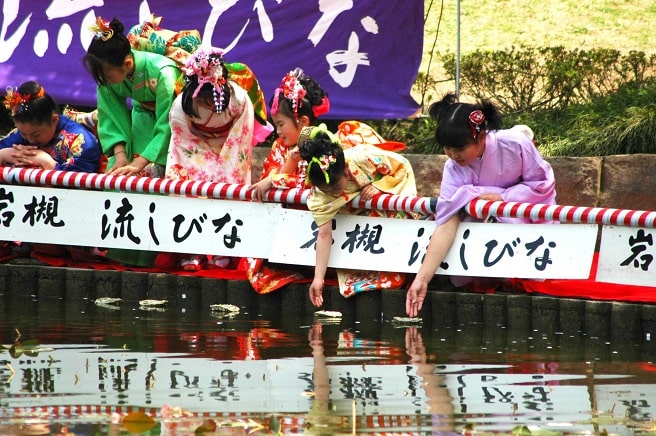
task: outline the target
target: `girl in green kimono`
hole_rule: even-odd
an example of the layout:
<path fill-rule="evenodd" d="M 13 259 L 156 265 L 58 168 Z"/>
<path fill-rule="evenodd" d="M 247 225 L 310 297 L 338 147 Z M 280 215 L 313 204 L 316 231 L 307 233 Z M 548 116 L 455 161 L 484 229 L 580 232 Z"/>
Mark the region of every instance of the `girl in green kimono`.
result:
<path fill-rule="evenodd" d="M 173 101 L 183 86 L 182 73 L 174 61 L 162 55 L 145 51 L 133 50 L 127 37 L 123 33 L 124 25 L 116 18 L 110 22 L 98 17 L 96 24 L 91 29 L 95 34 L 84 58 L 84 64 L 97 83 L 98 134 L 103 151 L 109 158 L 108 173 L 114 175 L 140 175 L 158 177 L 163 175 L 171 135 L 168 118 Z M 131 100 L 132 108 L 128 108 L 127 99 Z"/>
<path fill-rule="evenodd" d="M 123 33 L 124 25 L 116 18 L 110 22 L 98 17 L 95 25 L 90 28 L 94 35 L 83 61 L 87 69 L 97 83 L 98 135 L 103 152 L 109 159 L 106 173 L 113 175 L 163 177 L 171 134 L 169 123 L 169 113 L 175 98 L 183 86 L 182 73 L 174 61 L 160 54 L 132 49 L 128 39 Z M 140 250 L 110 249 L 106 256 L 128 265 L 153 266 L 157 253 Z M 130 99 L 131 108 L 127 105 Z"/>

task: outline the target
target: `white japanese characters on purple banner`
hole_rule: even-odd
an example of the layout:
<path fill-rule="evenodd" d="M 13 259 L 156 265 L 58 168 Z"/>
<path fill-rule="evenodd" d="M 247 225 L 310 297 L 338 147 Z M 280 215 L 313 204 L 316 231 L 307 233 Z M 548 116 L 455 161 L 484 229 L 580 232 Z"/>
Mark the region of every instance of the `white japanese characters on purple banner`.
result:
<path fill-rule="evenodd" d="M 202 34 L 203 43 L 226 49 L 225 59 L 229 62 L 242 62 L 249 65 L 259 79 L 267 101 L 283 76 L 295 67 L 301 67 L 328 91 L 331 101 L 331 110 L 327 118 L 345 119 L 358 118 L 374 119 L 406 117 L 414 113 L 419 106 L 409 95 L 421 62 L 423 42 L 423 0 L 410 0 L 400 3 L 371 0 L 354 1 L 350 0 L 313 1 L 303 0 L 252 0 L 230 1 L 195 0 L 182 2 L 175 0 L 14 0 L 3 2 L 0 31 L 0 89 L 18 85 L 27 80 L 38 79 L 58 102 L 91 106 L 95 105 L 95 83 L 82 65 L 82 58 L 92 36 L 88 28 L 98 15 L 106 19 L 119 18 L 127 29 L 142 22 L 153 13 L 163 18 L 161 25 L 165 29 L 180 30 L 198 29 Z"/>

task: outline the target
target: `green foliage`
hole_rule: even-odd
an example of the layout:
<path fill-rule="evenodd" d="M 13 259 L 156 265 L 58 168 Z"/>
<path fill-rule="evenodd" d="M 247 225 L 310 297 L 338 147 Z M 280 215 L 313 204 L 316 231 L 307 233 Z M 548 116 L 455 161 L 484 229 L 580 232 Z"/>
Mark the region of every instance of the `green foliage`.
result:
<path fill-rule="evenodd" d="M 636 88 L 634 83 L 623 84 L 618 90 L 607 95 L 594 97 L 589 102 L 571 105 L 561 110 L 549 110 L 539 111 L 529 115 L 525 114 L 508 116 L 505 121 L 506 125 L 521 123 L 530 125 L 534 130 L 541 152 L 548 156 L 601 156 L 618 154 L 649 153 L 656 153 L 656 80 L 645 80 L 642 87 Z"/>
<path fill-rule="evenodd" d="M 436 124 L 430 117 L 424 116 L 414 118 L 409 119 L 387 120 L 366 120 L 365 122 L 375 129 L 381 136 L 387 140 L 401 142 L 405 143 L 407 147 L 402 153 L 423 154 L 435 154 L 441 152 L 434 140 L 434 132 Z"/>
<path fill-rule="evenodd" d="M 656 56 L 637 51 L 631 51 L 625 54 L 613 49 L 572 50 L 559 47 L 513 49 L 472 52 L 461 59 L 461 92 L 477 99 L 487 99 L 495 102 L 506 116 L 504 125 L 527 124 L 533 128 L 542 153 L 546 155 L 579 156 L 602 156 L 607 154 L 656 153 Z M 445 70 L 451 79 L 455 79 L 455 55 L 446 53 L 442 58 Z M 430 152 L 428 147 L 421 152 Z"/>

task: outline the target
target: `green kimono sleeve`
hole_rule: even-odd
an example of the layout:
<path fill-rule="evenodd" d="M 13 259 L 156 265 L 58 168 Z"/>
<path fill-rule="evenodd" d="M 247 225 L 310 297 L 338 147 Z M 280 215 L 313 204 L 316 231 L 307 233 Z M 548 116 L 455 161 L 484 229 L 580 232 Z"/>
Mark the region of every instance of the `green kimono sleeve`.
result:
<path fill-rule="evenodd" d="M 103 152 L 106 156 L 113 156 L 113 147 L 117 144 L 122 142 L 125 143 L 127 153 L 130 157 L 132 146 L 131 117 L 126 102 L 126 97 L 120 95 L 109 86 L 97 86 L 98 128 L 98 135 Z"/>

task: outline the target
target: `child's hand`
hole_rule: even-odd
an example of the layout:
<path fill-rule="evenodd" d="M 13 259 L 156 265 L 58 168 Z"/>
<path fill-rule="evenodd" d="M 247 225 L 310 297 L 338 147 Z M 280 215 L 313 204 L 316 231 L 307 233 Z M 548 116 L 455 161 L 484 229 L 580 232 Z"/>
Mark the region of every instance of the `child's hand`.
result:
<path fill-rule="evenodd" d="M 315 307 L 320 307 L 323 303 L 323 297 L 322 292 L 324 284 L 324 280 L 315 278 L 311 284 L 309 290 L 309 296 L 312 303 Z"/>
<path fill-rule="evenodd" d="M 123 175 L 128 176 L 135 175 L 142 171 L 149 162 L 144 158 L 140 156 L 136 157 L 132 162 L 127 163 L 122 166 L 118 166 L 118 162 L 121 157 L 125 154 L 121 152 L 118 156 L 114 165 L 109 173 L 111 175 L 118 176 Z"/>
<path fill-rule="evenodd" d="M 367 201 L 371 199 L 375 196 L 383 192 L 378 189 L 371 184 L 369 184 L 364 187 L 360 193 L 360 197 L 363 201 Z"/>
<path fill-rule="evenodd" d="M 297 146 L 288 150 L 287 159 L 291 160 L 294 164 L 297 164 L 301 159 L 300 151 L 298 146 Z"/>
<path fill-rule="evenodd" d="M 127 157 L 125 153 L 126 152 L 119 152 L 121 153 L 114 154 L 114 162 L 111 168 L 109 169 L 108 174 L 115 175 L 114 172 L 116 170 L 127 165 L 128 163 Z"/>
<path fill-rule="evenodd" d="M 482 200 L 491 201 L 503 201 L 503 197 L 499 194 L 493 193 L 484 193 L 479 196 L 478 199 Z"/>
<path fill-rule="evenodd" d="M 273 184 L 271 177 L 266 177 L 255 184 L 250 186 L 248 189 L 249 191 L 253 191 L 253 197 L 255 201 L 263 201 L 266 192 L 272 188 Z"/>
<path fill-rule="evenodd" d="M 8 162 L 12 163 L 17 166 L 30 166 L 34 165 L 33 160 L 38 150 L 38 147 L 31 145 L 16 144 L 12 146 L 10 154 L 12 158 Z"/>
<path fill-rule="evenodd" d="M 419 276 L 416 276 L 407 292 L 406 301 L 406 312 L 409 317 L 416 317 L 421 309 L 427 293 L 428 283 L 420 278 Z"/>
<path fill-rule="evenodd" d="M 54 170 L 56 166 L 57 162 L 55 161 L 53 157 L 44 151 L 40 150 L 36 150 L 32 159 L 32 163 L 33 165 L 45 170 Z"/>

